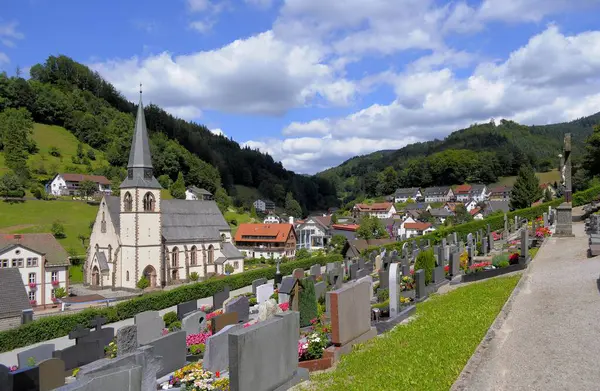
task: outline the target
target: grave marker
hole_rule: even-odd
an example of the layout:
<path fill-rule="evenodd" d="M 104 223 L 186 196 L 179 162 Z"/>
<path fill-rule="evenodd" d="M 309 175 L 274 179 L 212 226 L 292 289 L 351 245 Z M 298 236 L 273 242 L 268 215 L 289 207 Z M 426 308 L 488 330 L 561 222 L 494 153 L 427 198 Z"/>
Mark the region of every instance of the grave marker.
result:
<path fill-rule="evenodd" d="M 270 284 L 266 283 L 262 285 L 261 285 L 256 288 L 256 293 L 257 303 L 260 304 L 266 301 L 273 295 L 274 291 L 273 286 Z M 285 281 L 284 277 L 282 284 L 282 287 Z"/>
<path fill-rule="evenodd" d="M 398 288 L 399 290 L 398 283 L 398 265 L 399 264 L 395 263 L 390 266 L 389 275 L 389 313 L 390 319 L 398 315 L 398 305 L 399 293 Z"/>
<path fill-rule="evenodd" d="M 136 325 L 128 325 L 120 328 L 117 332 L 117 357 L 122 356 L 130 353 L 134 351 L 138 348 L 137 327 Z"/>
<path fill-rule="evenodd" d="M 62 386 L 65 384 L 65 364 L 62 360 L 55 358 L 52 358 L 41 361 L 38 366 L 39 370 L 39 391 L 49 391 Z"/>
<path fill-rule="evenodd" d="M 185 331 L 175 331 L 148 342 L 148 346 L 154 347 L 154 352 L 162 357 L 160 368 L 157 373 L 158 378 L 164 376 L 176 370 L 181 368 L 185 365 L 186 361 L 187 348 L 186 343 L 186 335 Z M 234 314 L 236 319 L 238 314 Z"/>
<path fill-rule="evenodd" d="M 268 283 L 268 280 L 265 278 L 258 278 L 260 279 L 255 279 L 252 283 L 252 294 L 256 296 L 257 294 L 256 289 L 257 291 L 257 287 Z"/>
<path fill-rule="evenodd" d="M 211 329 L 212 333 L 216 333 L 226 326 L 238 323 L 238 314 L 234 312 L 226 313 L 216 316 L 210 319 L 211 323 Z"/>
<path fill-rule="evenodd" d="M 238 322 L 247 322 L 249 319 L 249 302 L 247 296 L 238 296 L 228 303 L 225 306 L 224 312 L 227 313 L 234 312 L 232 313 L 237 313 L 238 317 Z"/>
<path fill-rule="evenodd" d="M 36 364 L 37 364 L 44 360 L 50 359 L 55 349 L 55 344 L 43 344 L 19 353 L 17 353 L 18 367 L 20 368 L 29 367 L 28 362 L 29 358 L 33 358 Z"/>
<path fill-rule="evenodd" d="M 142 345 L 161 336 L 164 328 L 165 328 L 164 322 L 157 311 L 145 311 L 134 316 L 134 324 L 138 326 L 137 331 L 138 344 Z"/>
<path fill-rule="evenodd" d="M 213 306 L 212 310 L 215 311 L 213 310 L 221 309 L 223 306 L 224 301 L 228 299 L 229 298 L 230 290 L 229 286 L 226 285 L 223 290 L 223 291 L 218 292 L 213 295 Z"/>
<path fill-rule="evenodd" d="M 188 314 L 183 318 L 182 323 L 182 330 L 186 332 L 186 335 L 198 334 L 206 328 L 206 314 L 202 311 L 195 311 L 195 312 Z"/>
<path fill-rule="evenodd" d="M 197 300 L 191 300 L 177 305 L 177 317 L 180 321 L 188 314 L 193 312 L 197 310 Z"/>
<path fill-rule="evenodd" d="M 426 293 L 425 278 L 424 270 L 421 269 L 416 271 L 414 275 L 415 277 L 415 297 L 417 301 L 422 300 L 426 297 Z"/>
<path fill-rule="evenodd" d="M 229 353 L 228 342 L 229 334 L 244 327 L 242 324 L 236 324 L 234 325 L 228 325 L 224 327 L 218 332 L 209 337 L 206 342 L 206 346 L 202 364 L 203 368 L 214 373 L 218 371 L 222 372 L 227 370 L 229 365 Z"/>

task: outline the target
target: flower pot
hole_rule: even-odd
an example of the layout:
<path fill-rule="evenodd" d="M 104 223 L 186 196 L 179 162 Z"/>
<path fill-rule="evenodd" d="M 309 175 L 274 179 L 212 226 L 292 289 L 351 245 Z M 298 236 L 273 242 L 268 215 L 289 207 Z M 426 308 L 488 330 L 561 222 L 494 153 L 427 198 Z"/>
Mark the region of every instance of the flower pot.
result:
<path fill-rule="evenodd" d="M 331 368 L 334 362 L 334 352 L 330 349 L 325 349 L 323 353 L 323 357 L 319 359 L 307 360 L 298 362 L 298 366 L 306 369 L 310 372 L 315 371 L 325 370 L 326 369 Z"/>
<path fill-rule="evenodd" d="M 59 281 L 52 281 L 52 286 L 58 286 L 59 285 Z"/>
<path fill-rule="evenodd" d="M 37 288 L 37 284 L 35 283 L 29 283 L 29 287 L 30 289 L 34 289 Z"/>

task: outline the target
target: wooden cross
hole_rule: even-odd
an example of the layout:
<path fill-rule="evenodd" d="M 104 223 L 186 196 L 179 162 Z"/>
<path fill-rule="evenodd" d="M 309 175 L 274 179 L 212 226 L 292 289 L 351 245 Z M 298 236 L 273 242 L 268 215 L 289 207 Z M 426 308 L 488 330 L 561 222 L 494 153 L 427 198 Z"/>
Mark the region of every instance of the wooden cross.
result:
<path fill-rule="evenodd" d="M 96 331 L 100 330 L 103 324 L 105 324 L 107 320 L 106 318 L 100 316 L 96 316 L 90 323 L 92 327 L 94 327 Z"/>
<path fill-rule="evenodd" d="M 69 333 L 69 339 L 73 339 L 77 340 L 83 337 L 89 336 L 90 332 L 90 330 L 83 326 L 79 324 Z"/>

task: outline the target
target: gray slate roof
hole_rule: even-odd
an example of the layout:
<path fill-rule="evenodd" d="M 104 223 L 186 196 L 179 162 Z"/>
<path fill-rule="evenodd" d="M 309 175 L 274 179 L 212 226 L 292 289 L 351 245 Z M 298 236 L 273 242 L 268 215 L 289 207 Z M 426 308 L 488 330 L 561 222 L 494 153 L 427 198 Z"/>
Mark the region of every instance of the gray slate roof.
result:
<path fill-rule="evenodd" d="M 411 188 L 398 188 L 395 192 L 395 196 L 398 197 L 411 197 L 415 195 L 419 190 L 419 188 L 418 187 L 415 187 Z"/>
<path fill-rule="evenodd" d="M 423 195 L 428 196 L 446 195 L 449 192 L 450 188 L 449 186 L 443 186 L 441 187 L 430 187 L 423 190 Z"/>
<path fill-rule="evenodd" d="M 101 271 L 109 271 L 109 267 L 108 265 L 106 256 L 104 252 L 97 251 L 96 255 L 98 262 Z"/>
<path fill-rule="evenodd" d="M 222 244 L 222 248 L 221 250 L 223 254 L 226 258 L 230 260 L 235 259 L 240 259 L 244 258 L 243 254 L 231 243 L 227 242 Z"/>
<path fill-rule="evenodd" d="M 49 233 L 32 233 L 28 234 L 0 234 L 0 252 L 4 252 L 6 250 L 15 246 L 21 246 L 40 254 L 44 255 L 48 266 L 66 266 L 70 265 L 69 257 L 67 253 L 53 235 Z"/>
<path fill-rule="evenodd" d="M 212 196 L 212 193 L 211 193 L 207 190 L 203 188 L 199 188 L 195 186 L 191 186 L 186 190 L 188 190 L 194 194 L 199 195 L 207 195 Z"/>
<path fill-rule="evenodd" d="M 221 231 L 231 231 L 215 201 L 201 201 L 189 200 L 171 199 L 169 200 L 162 200 L 160 204 L 161 212 L 162 234 L 167 243 L 177 243 L 189 241 L 208 240 L 220 240 Z M 117 233 L 119 233 L 119 225 L 120 201 L 119 197 L 113 196 L 105 196 L 107 205 Z"/>
<path fill-rule="evenodd" d="M 508 200 L 491 200 L 485 202 L 486 206 L 485 210 L 488 214 L 500 210 L 504 212 L 504 213 L 508 213 L 510 211 L 509 202 Z"/>
<path fill-rule="evenodd" d="M 429 210 L 430 214 L 434 217 L 447 217 L 452 216 L 452 213 L 447 210 L 444 208 L 433 208 Z"/>
<path fill-rule="evenodd" d="M 18 268 L 2 268 L 0 271 L 0 285 L 2 288 L 2 300 L 0 300 L 0 318 L 20 316 L 23 310 L 31 309 L 31 307 L 20 272 Z"/>

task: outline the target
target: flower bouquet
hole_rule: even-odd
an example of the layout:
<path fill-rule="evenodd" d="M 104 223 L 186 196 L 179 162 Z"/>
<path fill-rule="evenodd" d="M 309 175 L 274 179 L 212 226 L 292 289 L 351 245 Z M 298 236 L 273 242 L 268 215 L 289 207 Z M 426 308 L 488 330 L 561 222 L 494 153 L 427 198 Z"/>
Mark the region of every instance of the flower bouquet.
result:
<path fill-rule="evenodd" d="M 221 391 L 229 391 L 229 379 L 225 378 L 220 378 L 220 374 L 218 371 L 214 373 L 202 369 L 201 363 L 192 363 L 176 371 L 172 377 L 168 381 L 161 384 L 161 388 L 165 390 L 178 387 L 185 391 L 206 391 L 210 390 Z"/>
<path fill-rule="evenodd" d="M 480 263 L 475 263 L 468 268 L 468 273 L 475 273 L 492 268 L 493 268 L 492 264 L 489 262 L 478 262 Z"/>

